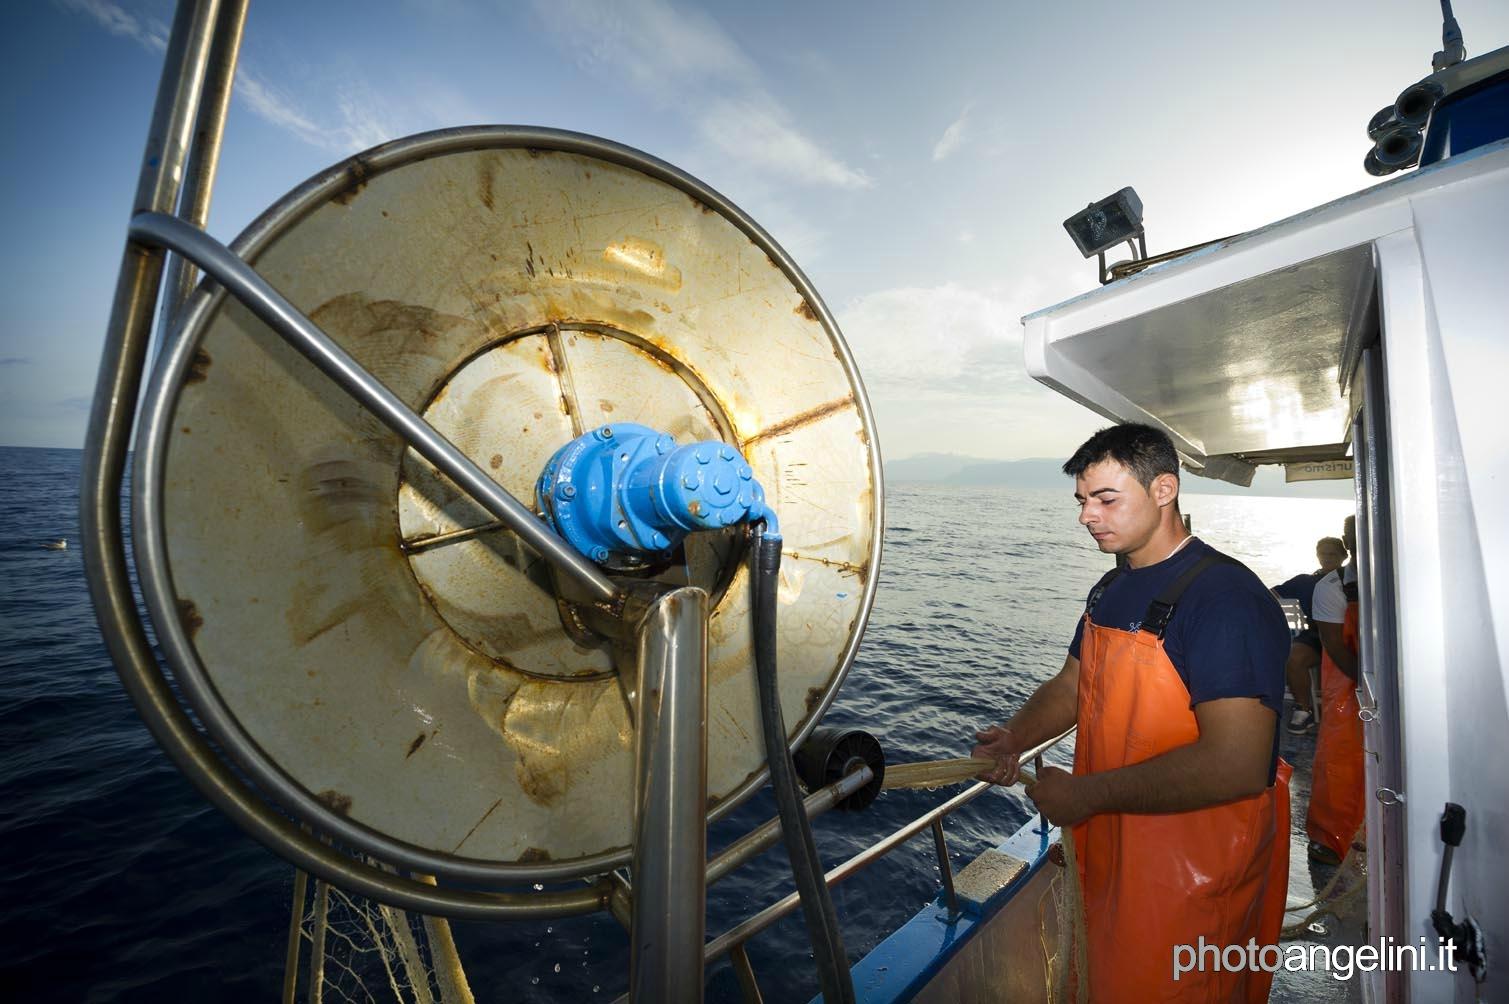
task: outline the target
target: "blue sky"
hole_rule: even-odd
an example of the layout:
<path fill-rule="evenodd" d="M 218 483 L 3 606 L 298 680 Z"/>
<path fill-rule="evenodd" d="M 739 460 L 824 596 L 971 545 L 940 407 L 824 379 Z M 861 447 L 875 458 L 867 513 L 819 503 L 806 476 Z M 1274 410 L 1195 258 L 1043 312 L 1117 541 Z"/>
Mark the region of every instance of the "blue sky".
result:
<path fill-rule="evenodd" d="M 377 142 L 432 128 L 486 122 L 548 125 L 603 135 L 676 163 L 738 202 L 793 254 L 836 314 L 865 376 L 889 459 L 934 450 L 1003 458 L 1064 454 L 1097 424 L 1096 417 L 1034 385 L 1021 373 L 1019 315 L 1091 288 L 1095 277 L 1060 227 L 1072 211 L 1129 183 L 1142 195 L 1153 252 L 1247 230 L 1374 183 L 1361 169 L 1368 117 L 1426 72 L 1441 29 L 1434 0 L 1334 0 L 1324 3 L 723 3 L 413 0 L 351 4 L 254 0 L 209 230 L 227 243 L 267 205 L 320 168 Z M 25 0 L 0 13 L 7 150 L 2 203 L 11 237 L 1 249 L 7 290 L 0 334 L 0 444 L 80 446 L 172 5 L 164 0 Z M 1456 0 L 1470 55 L 1509 43 L 1509 5 L 1497 0 Z"/>

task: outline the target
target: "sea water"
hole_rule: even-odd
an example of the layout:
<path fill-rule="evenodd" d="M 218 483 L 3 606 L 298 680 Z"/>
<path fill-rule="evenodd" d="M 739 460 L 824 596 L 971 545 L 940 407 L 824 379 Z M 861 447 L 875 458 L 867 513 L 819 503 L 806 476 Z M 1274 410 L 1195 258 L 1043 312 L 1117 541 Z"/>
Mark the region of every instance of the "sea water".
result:
<path fill-rule="evenodd" d="M 79 451 L 0 448 L 0 983 L 14 1000 L 119 1001 L 276 1000 L 281 987 L 293 869 L 241 833 L 199 796 L 152 742 L 118 682 L 93 618 L 78 535 Z M 893 763 L 968 755 L 974 730 L 1004 718 L 1060 666 L 1086 591 L 1109 564 L 1080 526 L 1067 480 L 1063 492 L 893 484 L 887 492 L 885 552 L 874 611 L 860 654 L 825 723 L 866 728 L 879 737 Z M 610 917 L 598 915 L 550 922 L 452 925 L 463 962 L 479 1002 L 557 1002 L 615 998 L 627 987 L 627 935 Z M 1199 495 L 1197 479 L 1187 478 L 1183 505 L 1199 536 L 1247 563 L 1270 585 L 1313 567 L 1314 540 L 1339 533 L 1349 502 Z M 939 878 L 931 840 L 926 833 L 833 890 L 850 960 L 871 949 L 937 894 Z M 817 843 L 829 868 L 947 797 L 952 792 L 886 792 L 864 813 L 828 813 L 816 822 Z M 799 912 L 752 940 L 749 952 L 766 1001 L 806 1001 L 817 990 Z M 788 867 L 779 844 L 710 889 L 707 929 L 711 937 L 791 891 Z M 1031 818 L 1019 790 L 985 794 L 948 821 L 946 830 L 956 869 Z M 775 814 L 772 798 L 762 791 L 711 830 L 713 851 Z M 741 1000 L 726 959 L 710 969 L 708 1001 Z M 385 980 L 370 986 L 378 1000 L 388 999 Z M 44 548 L 62 538 L 67 550 Z"/>

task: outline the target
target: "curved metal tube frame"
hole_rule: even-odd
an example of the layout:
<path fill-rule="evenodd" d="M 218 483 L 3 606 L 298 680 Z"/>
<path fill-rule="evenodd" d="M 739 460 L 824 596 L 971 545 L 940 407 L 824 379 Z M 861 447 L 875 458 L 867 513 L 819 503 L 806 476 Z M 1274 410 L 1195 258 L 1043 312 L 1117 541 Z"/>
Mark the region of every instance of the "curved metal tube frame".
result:
<path fill-rule="evenodd" d="M 599 568 L 572 547 L 339 346 L 239 257 L 199 228 L 176 217 L 160 213 L 142 213 L 132 219 L 128 235 L 139 244 L 170 249 L 205 272 L 339 386 L 562 573 L 570 577 L 595 600 L 612 604 L 619 590 Z M 152 441 L 151 447 L 160 451 L 164 445 Z"/>
<path fill-rule="evenodd" d="M 87 431 L 82 472 L 80 520 L 89 589 L 104 639 L 127 693 L 154 738 L 195 787 L 248 834 L 303 869 L 360 894 L 418 912 L 474 919 L 574 914 L 594 911 L 606 904 L 607 884 L 543 896 L 442 889 L 370 868 L 314 838 L 253 793 L 209 745 L 184 712 L 153 655 L 131 588 L 121 524 L 122 478 L 163 270 L 163 253 L 128 243 L 124 252 Z M 182 172 L 201 103 L 213 39 L 223 16 L 218 0 L 181 4 L 176 12 L 133 211 L 159 213 L 171 211 L 179 197 Z M 218 137 L 224 123 L 212 109 L 200 125 Z"/>
<path fill-rule="evenodd" d="M 556 881 L 609 870 L 628 860 L 628 854 L 518 865 L 437 853 L 391 837 L 330 810 L 270 760 L 228 711 L 180 623 L 167 553 L 163 493 L 167 439 L 151 432 L 165 425 L 193 353 L 180 337 L 167 345 L 145 396 L 133 486 L 136 560 L 143 597 L 177 681 L 208 732 L 272 800 L 327 835 L 392 864 L 462 882 L 493 884 Z M 463 466 L 488 483 L 500 510 L 505 500 L 523 514 L 517 520 L 549 537 L 547 544 L 569 550 L 564 542 L 355 362 L 234 253 L 195 227 L 167 215 L 147 213 L 134 218 L 129 232 L 144 246 L 171 248 L 237 298 L 365 405 L 369 402 L 406 439 L 414 428 L 433 437 L 427 447 Z M 613 596 L 619 590 L 592 565 L 592 580 L 601 580 Z M 586 587 L 585 576 L 573 582 Z"/>

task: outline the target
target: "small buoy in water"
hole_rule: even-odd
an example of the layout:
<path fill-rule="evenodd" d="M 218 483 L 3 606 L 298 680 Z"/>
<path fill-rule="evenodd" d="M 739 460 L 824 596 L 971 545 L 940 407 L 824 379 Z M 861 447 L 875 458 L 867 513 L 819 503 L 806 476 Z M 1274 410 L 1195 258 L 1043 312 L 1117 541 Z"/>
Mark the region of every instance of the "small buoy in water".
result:
<path fill-rule="evenodd" d="M 60 539 L 54 542 L 48 542 L 43 545 L 46 549 L 55 550 L 65 550 L 67 547 L 67 539 Z"/>

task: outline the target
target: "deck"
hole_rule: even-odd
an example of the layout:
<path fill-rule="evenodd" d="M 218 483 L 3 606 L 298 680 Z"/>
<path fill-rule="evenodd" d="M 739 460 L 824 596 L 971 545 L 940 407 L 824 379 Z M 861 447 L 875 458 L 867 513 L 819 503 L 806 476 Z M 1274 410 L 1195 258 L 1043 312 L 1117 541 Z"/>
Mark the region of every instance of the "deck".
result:
<path fill-rule="evenodd" d="M 1291 784 L 1291 809 L 1289 902 L 1295 904 L 1311 901 L 1336 873 L 1336 867 L 1313 862 L 1308 858 L 1304 818 L 1310 795 L 1312 763 L 1315 745 L 1315 733 L 1296 737 L 1284 731 L 1280 743 L 1281 754 L 1294 768 Z M 1274 1004 L 1341 1004 L 1361 1001 L 1361 984 L 1355 973 L 1350 980 L 1340 981 L 1324 968 L 1304 971 L 1281 971 L 1276 974 L 1270 998 Z M 1284 942 L 1285 946 L 1296 943 L 1332 946 L 1363 944 L 1366 937 L 1366 892 L 1364 888 L 1333 915 L 1317 916 L 1303 934 Z M 1342 892 L 1353 879 L 1349 876 L 1343 878 L 1335 891 Z M 1285 920 L 1292 924 L 1306 913 L 1292 913 Z M 1285 721 L 1290 709 L 1286 704 Z"/>

